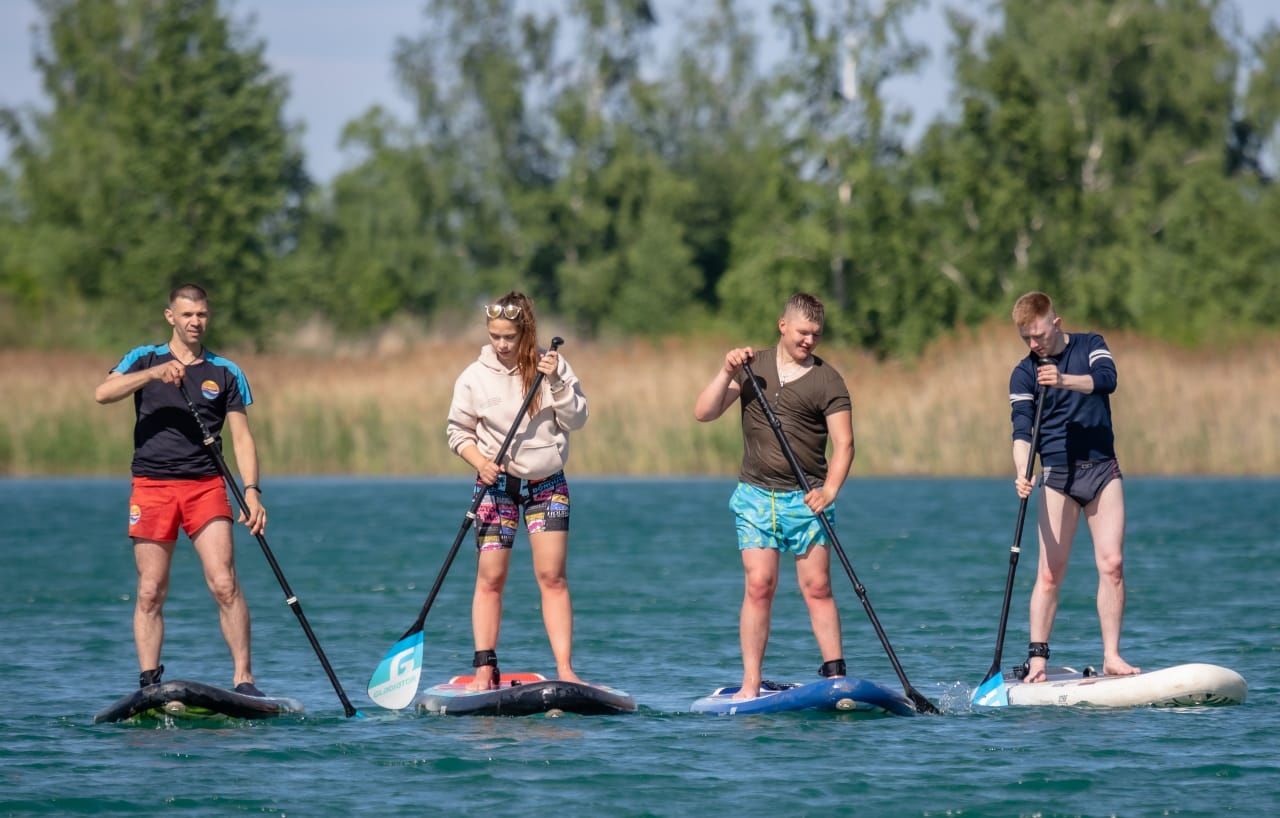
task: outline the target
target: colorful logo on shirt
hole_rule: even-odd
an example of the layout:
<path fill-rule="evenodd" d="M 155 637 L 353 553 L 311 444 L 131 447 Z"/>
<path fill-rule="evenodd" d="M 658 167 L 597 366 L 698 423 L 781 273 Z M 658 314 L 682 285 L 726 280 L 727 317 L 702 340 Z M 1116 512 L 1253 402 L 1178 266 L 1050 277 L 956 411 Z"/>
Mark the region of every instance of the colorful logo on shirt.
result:
<path fill-rule="evenodd" d="M 204 380 L 201 385 L 201 393 L 206 399 L 213 400 L 221 393 L 217 383 L 211 380 Z"/>
<path fill-rule="evenodd" d="M 131 504 L 129 512 L 129 525 L 132 526 L 137 524 L 141 518 L 142 514 L 140 506 L 136 504 Z"/>

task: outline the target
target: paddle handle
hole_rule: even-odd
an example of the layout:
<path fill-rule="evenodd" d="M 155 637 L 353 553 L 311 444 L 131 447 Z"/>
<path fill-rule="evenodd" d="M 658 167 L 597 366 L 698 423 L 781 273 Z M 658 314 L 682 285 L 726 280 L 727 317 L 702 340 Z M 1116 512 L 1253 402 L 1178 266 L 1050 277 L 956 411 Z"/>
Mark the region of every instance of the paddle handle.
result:
<path fill-rule="evenodd" d="M 817 517 L 822 527 L 851 582 L 905 692 L 918 712 L 937 714 L 941 712 L 911 685 L 870 602 L 864 587 L 858 578 L 830 522 L 824 513 L 817 513 Z M 747 379 L 752 385 L 768 423 L 773 431 L 800 487 L 806 495 L 811 490 L 809 482 L 783 431 L 781 423 L 774 412 L 749 363 L 744 363 L 743 368 Z"/>
<path fill-rule="evenodd" d="M 1021 549 L 1021 542 L 1030 496 L 1020 499 L 1013 541 L 1012 543 L 993 660 L 983 684 L 1001 673 L 1001 662 L 1011 603 L 1013 584 Z M 1033 474 L 1039 442 L 1044 401 L 1047 387 L 1041 385 L 1037 387 L 1030 449 L 1023 475 L 1025 480 L 1030 480 Z M 1037 367 L 1050 363 L 1048 359 L 1042 358 L 1037 361 Z"/>
<path fill-rule="evenodd" d="M 443 564 L 439 570 L 417 619 L 401 636 L 401 640 L 423 629 L 426 618 L 442 586 L 446 576 L 475 517 L 485 493 L 481 491 L 476 492 Z M 539 389 L 545 374 L 539 371 L 536 376 L 516 415 L 515 419 L 492 462 L 499 463 L 504 458 L 525 414 Z M 550 351 L 556 351 L 564 342 L 563 338 L 556 336 L 551 341 Z"/>
<path fill-rule="evenodd" d="M 308 640 L 317 656 L 343 707 L 345 716 L 349 718 L 358 714 L 356 708 L 352 705 L 304 614 L 299 599 L 292 590 L 264 536 L 259 532 L 255 537 L 285 596 L 286 602 L 297 618 Z M 250 514 L 243 492 L 231 474 L 217 443 L 194 404 L 183 382 L 179 380 L 178 387 L 198 426 L 205 447 L 244 515 L 247 519 Z"/>

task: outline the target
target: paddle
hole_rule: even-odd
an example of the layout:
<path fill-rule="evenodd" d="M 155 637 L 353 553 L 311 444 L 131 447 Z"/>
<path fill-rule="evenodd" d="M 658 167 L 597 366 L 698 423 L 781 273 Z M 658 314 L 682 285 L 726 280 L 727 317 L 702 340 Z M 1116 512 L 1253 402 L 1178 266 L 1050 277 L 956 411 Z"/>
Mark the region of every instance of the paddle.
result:
<path fill-rule="evenodd" d="M 1013 542 L 1011 550 L 993 662 L 982 682 L 973 694 L 973 701 L 979 701 L 1000 685 L 1002 679 L 1001 664 L 1015 574 L 1021 550 L 1020 544 L 1029 500 L 1029 496 L 1021 499 L 1018 512 Z M 1033 473 L 1039 439 L 1044 396 L 1046 392 L 1046 387 L 1038 386 L 1035 400 L 1034 417 L 1030 450 L 1023 478 L 1030 481 Z M 1037 366 L 1049 363 L 1048 359 L 1040 359 Z"/>
<path fill-rule="evenodd" d="M 423 630 L 425 620 L 440 590 L 453 561 L 484 497 L 484 492 L 476 492 L 453 543 L 416 620 L 387 652 L 371 676 L 368 686 L 368 695 L 379 706 L 393 710 L 405 708 L 416 694 L 421 673 L 424 637 Z M 499 463 L 503 459 L 543 379 L 543 373 L 538 372 L 516 415 L 515 419 L 492 462 Z M 550 349 L 554 351 L 565 342 L 559 336 L 553 337 Z"/>
<path fill-rule="evenodd" d="M 264 536 L 260 533 L 255 536 L 286 598 L 286 602 L 297 618 L 307 638 L 320 661 L 343 707 L 346 717 L 362 716 L 350 702 L 319 643 L 302 610 L 299 600 L 290 587 Z M 246 518 L 250 516 L 244 495 L 230 472 L 214 437 L 209 431 L 189 395 L 184 383 L 180 381 L 178 387 L 203 436 L 203 443 Z"/>
<path fill-rule="evenodd" d="M 864 587 L 857 577 L 844 551 L 832 526 L 824 514 L 820 513 L 816 515 L 841 562 L 873 626 L 904 689 L 905 694 L 919 713 L 940 714 L 939 710 L 910 684 L 872 607 Z M 805 494 L 809 494 L 810 486 L 802 468 L 788 442 L 777 417 L 769 403 L 749 363 L 744 363 L 744 370 L 755 391 L 762 408 L 798 483 Z"/>

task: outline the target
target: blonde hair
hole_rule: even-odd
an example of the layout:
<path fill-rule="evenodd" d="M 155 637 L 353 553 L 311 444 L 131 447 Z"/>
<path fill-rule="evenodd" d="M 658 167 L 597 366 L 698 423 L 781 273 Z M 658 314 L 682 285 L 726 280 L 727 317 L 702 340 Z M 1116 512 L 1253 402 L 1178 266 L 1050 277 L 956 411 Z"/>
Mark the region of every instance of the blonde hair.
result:
<path fill-rule="evenodd" d="M 795 313 L 808 320 L 820 325 L 824 324 L 825 314 L 824 306 L 819 299 L 809 293 L 799 292 L 792 295 L 786 303 L 781 317 L 785 317 L 789 313 Z"/>

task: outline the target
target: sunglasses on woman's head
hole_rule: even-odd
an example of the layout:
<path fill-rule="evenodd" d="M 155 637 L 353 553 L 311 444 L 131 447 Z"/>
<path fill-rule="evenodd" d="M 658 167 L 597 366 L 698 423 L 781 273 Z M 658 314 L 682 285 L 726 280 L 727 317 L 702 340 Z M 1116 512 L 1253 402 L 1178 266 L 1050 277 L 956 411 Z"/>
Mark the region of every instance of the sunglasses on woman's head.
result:
<path fill-rule="evenodd" d="M 502 317 L 512 321 L 521 315 L 522 307 L 517 304 L 492 304 L 484 306 L 484 310 L 487 317 L 491 319 L 496 319 Z"/>

